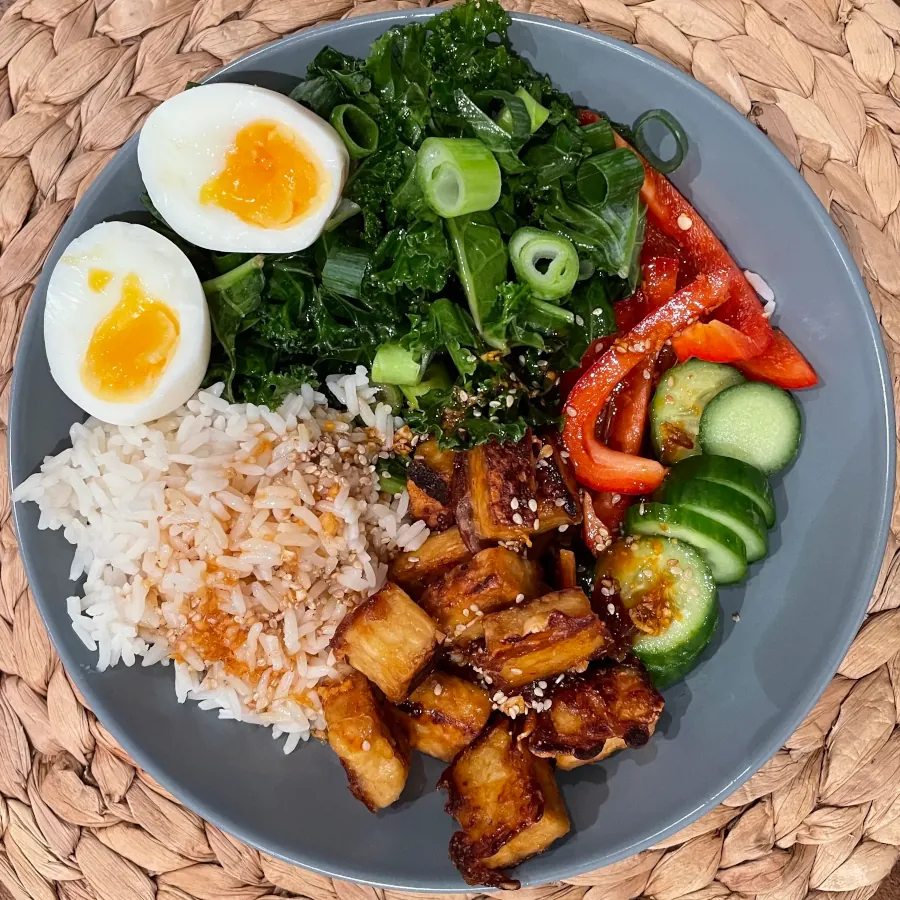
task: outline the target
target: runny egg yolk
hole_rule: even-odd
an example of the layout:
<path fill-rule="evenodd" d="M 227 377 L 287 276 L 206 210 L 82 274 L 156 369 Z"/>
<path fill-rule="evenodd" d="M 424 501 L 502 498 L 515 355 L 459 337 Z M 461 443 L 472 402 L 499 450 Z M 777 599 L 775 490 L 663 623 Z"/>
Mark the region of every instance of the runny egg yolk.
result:
<path fill-rule="evenodd" d="M 203 185 L 200 191 L 200 201 L 217 205 L 235 214 L 246 223 L 266 228 L 284 227 L 313 209 L 327 186 L 327 177 L 316 160 L 308 151 L 299 135 L 275 121 L 257 120 L 240 129 L 226 155 L 223 169 Z"/>
<path fill-rule="evenodd" d="M 82 382 L 99 399 L 114 402 L 134 402 L 149 395 L 161 378 L 177 346 L 180 331 L 178 315 L 164 303 L 146 293 L 139 277 L 132 272 L 123 278 L 120 299 L 114 308 L 94 329 L 81 369 Z M 103 281 L 102 274 L 92 279 L 92 274 L 103 270 L 92 270 L 88 277 L 90 286 Z"/>

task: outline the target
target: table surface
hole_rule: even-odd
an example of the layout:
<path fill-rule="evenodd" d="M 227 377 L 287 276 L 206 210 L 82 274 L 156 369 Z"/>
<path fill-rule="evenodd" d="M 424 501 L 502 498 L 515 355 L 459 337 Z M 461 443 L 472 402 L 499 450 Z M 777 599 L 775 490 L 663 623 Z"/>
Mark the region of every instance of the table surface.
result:
<path fill-rule="evenodd" d="M 297 895 L 317 900 L 400 900 L 400 896 L 306 873 L 241 844 L 187 810 L 133 763 L 83 704 L 60 666 L 27 589 L 9 513 L 8 475 L 0 465 L 0 893 L 0 900 L 127 900 L 158 897 L 162 900 L 254 900 Z M 300 28 L 353 15 L 429 5 L 415 0 L 15 0 L 0 2 L 0 145 L 0 457 L 5 463 L 10 376 L 18 331 L 45 254 L 66 217 L 98 171 L 160 101 L 233 58 Z M 754 121 L 799 170 L 838 223 L 862 271 L 882 327 L 893 373 L 897 371 L 900 306 L 900 7 L 892 0 L 513 0 L 507 8 L 576 22 L 642 47 L 697 78 Z M 661 900 L 727 900 L 731 895 L 786 900 L 829 894 L 836 900 L 869 900 L 900 854 L 900 555 L 900 521 L 895 514 L 881 576 L 863 629 L 817 707 L 774 759 L 721 806 L 657 848 L 571 882 L 523 891 L 528 900 L 629 900 L 643 895 Z M 900 900 L 900 886 L 887 883 L 881 897 Z"/>

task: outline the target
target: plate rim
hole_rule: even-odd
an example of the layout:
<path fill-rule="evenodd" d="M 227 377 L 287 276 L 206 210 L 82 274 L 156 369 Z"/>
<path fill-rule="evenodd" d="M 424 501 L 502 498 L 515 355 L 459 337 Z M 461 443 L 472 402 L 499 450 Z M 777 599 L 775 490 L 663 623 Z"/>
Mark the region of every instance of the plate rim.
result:
<path fill-rule="evenodd" d="M 896 427 L 891 376 L 880 328 L 864 280 L 841 234 L 811 188 L 774 144 L 727 102 L 689 75 L 632 45 L 584 27 L 541 16 L 511 12 L 513 21 L 569 33 L 604 45 L 665 75 L 712 104 L 798 188 L 798 198 L 818 221 L 854 287 L 853 298 L 861 308 L 878 364 L 880 395 L 874 406 L 884 413 L 886 478 L 870 552 L 855 602 L 858 606 L 850 635 L 829 646 L 823 671 L 830 674 L 802 691 L 793 716 L 782 722 L 742 771 L 675 821 L 620 849 L 588 859 L 572 868 L 550 868 L 538 882 L 524 877 L 522 887 L 530 887 L 580 875 L 625 859 L 665 839 L 699 818 L 740 787 L 776 753 L 809 712 L 837 670 L 867 614 L 868 603 L 878 579 L 889 534 L 896 474 Z M 189 808 L 237 838 L 281 860 L 329 877 L 406 892 L 455 893 L 468 889 L 462 882 L 412 885 L 367 879 L 364 874 L 351 874 L 302 858 L 302 849 L 293 857 L 264 846 L 238 822 L 233 822 L 193 794 L 192 790 L 145 756 L 141 748 L 115 720 L 100 721 L 137 763 Z M 373 22 L 384 23 L 386 29 L 438 14 L 437 8 L 377 12 L 299 31 L 246 53 L 203 78 L 200 83 L 222 81 L 254 59 L 264 59 L 273 49 L 304 42 L 311 35 L 318 37 Z M 10 392 L 7 459 L 10 493 L 14 486 L 13 473 L 23 467 L 12 435 L 23 414 L 19 402 L 21 370 L 18 358 L 40 333 L 40 317 L 36 306 L 30 303 L 19 333 Z M 69 634 L 44 615 L 45 600 L 36 591 L 32 594 L 53 644 L 68 673 L 93 710 L 104 711 L 105 704 L 83 677 L 81 668 L 65 648 Z M 27 548 L 17 503 L 11 503 L 20 554 L 29 586 L 38 563 Z M 118 149 L 101 172 L 123 167 L 129 149 L 139 140 L 138 131 Z M 87 204 L 105 188 L 98 176 L 78 203 Z M 50 274 L 45 263 L 31 295 L 44 290 Z M 57 245 L 68 222 L 68 218 L 48 251 L 48 256 Z"/>

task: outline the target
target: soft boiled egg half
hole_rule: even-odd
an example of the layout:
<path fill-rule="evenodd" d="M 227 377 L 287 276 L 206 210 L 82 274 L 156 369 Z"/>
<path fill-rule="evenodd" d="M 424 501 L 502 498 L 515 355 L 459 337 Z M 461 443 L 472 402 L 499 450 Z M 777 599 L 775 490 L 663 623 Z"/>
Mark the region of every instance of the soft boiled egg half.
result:
<path fill-rule="evenodd" d="M 164 416 L 186 402 L 202 384 L 210 356 L 210 321 L 206 300 L 198 276 L 184 253 L 168 239 L 144 226 L 119 222 L 99 223 L 71 242 L 53 270 L 48 284 L 44 318 L 44 339 L 52 377 L 67 396 L 94 417 L 116 425 L 137 425 Z"/>
<path fill-rule="evenodd" d="M 349 165 L 349 156 L 337 132 L 325 121 L 284 95 L 252 85 L 221 83 L 194 87 L 165 101 L 150 114 L 139 136 L 138 161 L 145 186 L 157 210 L 174 230 L 189 242 L 207 249 L 227 252 L 284 253 L 302 250 L 314 242 L 339 201 Z"/>

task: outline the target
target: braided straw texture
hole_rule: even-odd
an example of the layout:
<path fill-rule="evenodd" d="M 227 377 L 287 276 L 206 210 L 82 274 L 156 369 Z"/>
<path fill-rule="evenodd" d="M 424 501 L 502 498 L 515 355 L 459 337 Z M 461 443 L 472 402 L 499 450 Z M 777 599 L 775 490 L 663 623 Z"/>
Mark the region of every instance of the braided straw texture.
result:
<path fill-rule="evenodd" d="M 255 900 L 298 895 L 313 900 L 402 900 L 400 894 L 339 882 L 291 867 L 232 839 L 185 808 L 133 763 L 86 707 L 62 670 L 28 590 L 10 517 L 8 476 L 0 463 L 0 900 Z M 423 0 L 174 0 L 16 0 L 0 20 L 0 455 L 5 464 L 10 377 L 17 337 L 36 275 L 61 225 L 94 177 L 156 104 L 235 57 L 295 30 L 348 16 L 428 4 Z M 900 336 L 900 6 L 886 0 L 512 0 L 511 8 L 579 23 L 637 45 L 691 74 L 752 119 L 799 169 L 843 232 L 869 287 L 897 380 Z M 895 510 L 884 566 L 862 630 L 818 705 L 779 753 L 721 806 L 661 845 L 624 862 L 561 884 L 523 891 L 518 900 L 745 900 L 868 900 L 900 855 L 900 565 L 900 511 Z"/>

